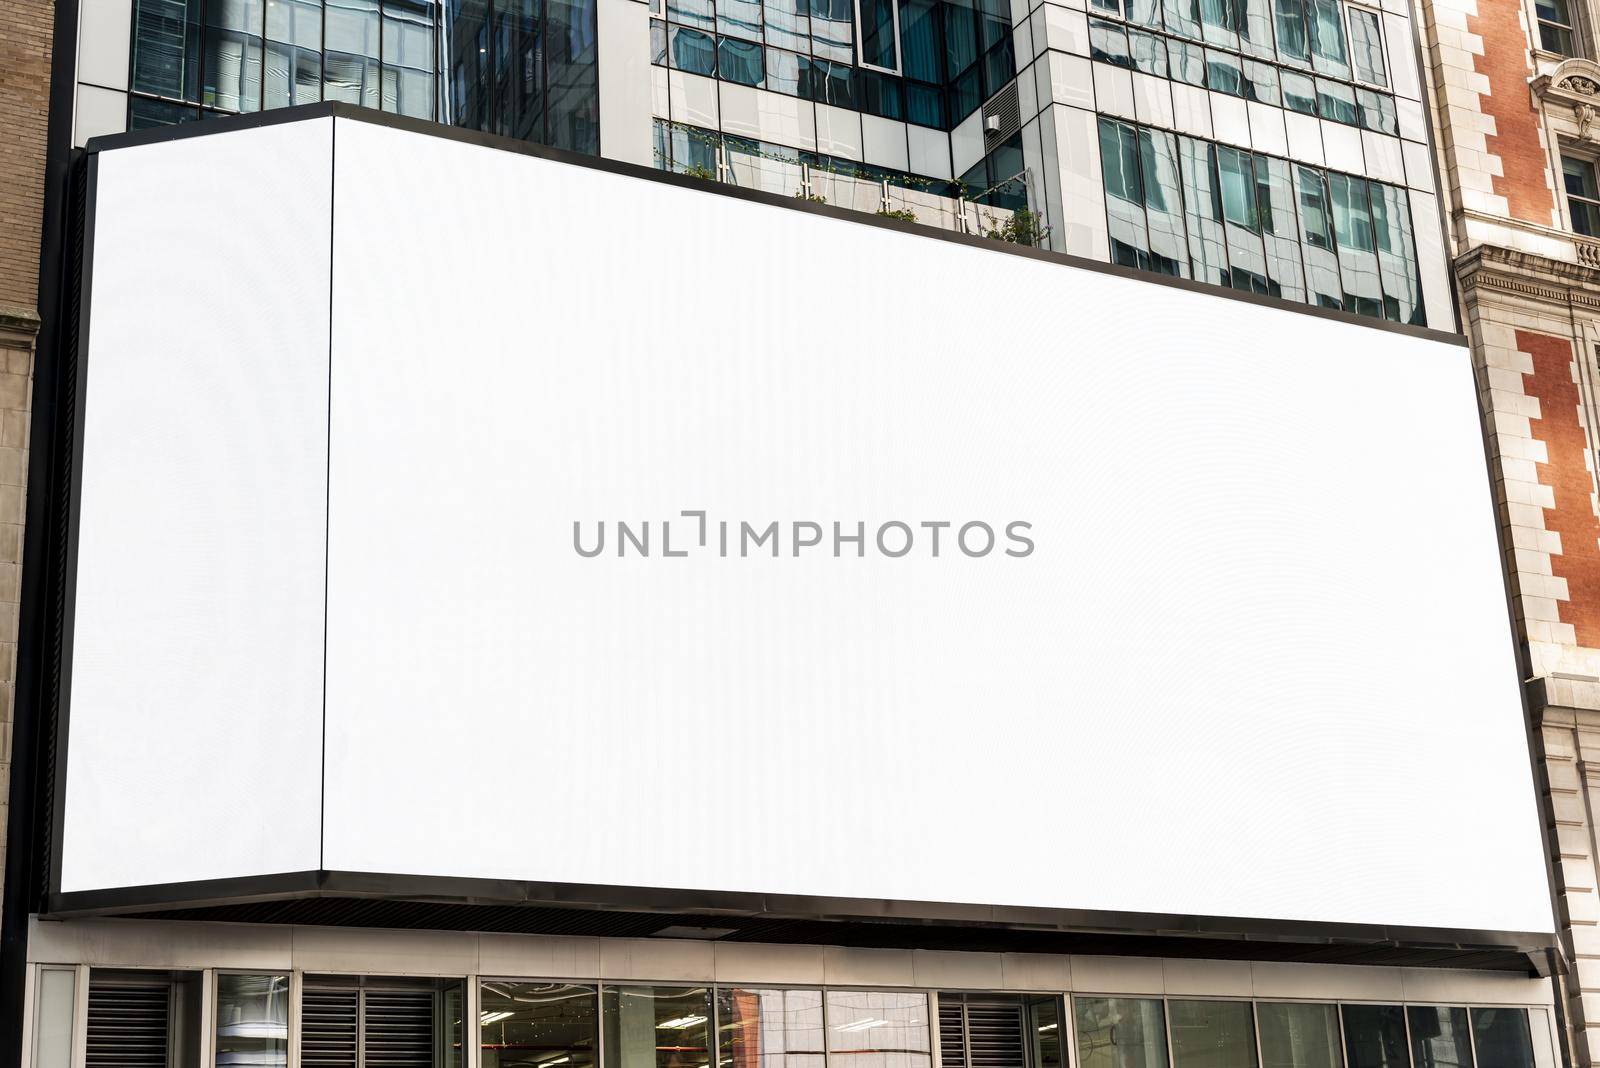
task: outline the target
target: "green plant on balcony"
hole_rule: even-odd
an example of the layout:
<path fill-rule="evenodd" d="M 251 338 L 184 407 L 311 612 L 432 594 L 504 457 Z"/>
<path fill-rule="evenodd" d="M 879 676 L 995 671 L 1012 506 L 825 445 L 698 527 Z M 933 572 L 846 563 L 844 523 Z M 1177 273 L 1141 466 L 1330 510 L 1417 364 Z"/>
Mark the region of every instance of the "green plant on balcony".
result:
<path fill-rule="evenodd" d="M 880 217 L 896 219 L 909 222 L 917 222 L 917 216 L 915 212 L 909 209 L 880 209 L 875 213 Z"/>
<path fill-rule="evenodd" d="M 799 189 L 794 195 L 794 199 L 820 204 L 827 204 L 826 198 L 820 194 L 810 193 L 803 189 Z"/>
<path fill-rule="evenodd" d="M 1039 245 L 1045 238 L 1048 230 L 1042 224 L 1041 216 L 1026 208 L 1019 208 L 1007 220 L 995 226 L 992 219 L 987 219 L 984 236 L 991 239 L 1033 247 Z"/>
<path fill-rule="evenodd" d="M 702 164 L 696 163 L 682 172 L 688 177 L 695 178 L 707 181 L 716 181 L 716 175 L 712 170 Z"/>

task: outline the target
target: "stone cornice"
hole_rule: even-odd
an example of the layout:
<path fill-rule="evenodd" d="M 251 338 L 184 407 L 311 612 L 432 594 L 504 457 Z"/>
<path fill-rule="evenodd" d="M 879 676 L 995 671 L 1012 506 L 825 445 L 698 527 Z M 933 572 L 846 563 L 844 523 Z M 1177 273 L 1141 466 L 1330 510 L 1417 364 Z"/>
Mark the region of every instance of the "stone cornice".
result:
<path fill-rule="evenodd" d="M 1596 117 L 1596 106 L 1600 104 L 1600 64 L 1581 58 L 1568 58 L 1559 63 L 1551 73 L 1534 79 L 1531 88 L 1536 98 L 1546 106 L 1559 103 L 1571 108 L 1578 124 L 1580 137 L 1588 137 L 1590 127 Z"/>
<path fill-rule="evenodd" d="M 31 348 L 40 327 L 40 319 L 37 313 L 31 309 L 16 306 L 0 304 L 0 344 L 8 348 Z"/>
<path fill-rule="evenodd" d="M 1489 290 L 1563 307 L 1576 306 L 1600 311 L 1600 268 L 1493 245 L 1481 245 L 1455 259 L 1455 271 L 1464 291 Z"/>

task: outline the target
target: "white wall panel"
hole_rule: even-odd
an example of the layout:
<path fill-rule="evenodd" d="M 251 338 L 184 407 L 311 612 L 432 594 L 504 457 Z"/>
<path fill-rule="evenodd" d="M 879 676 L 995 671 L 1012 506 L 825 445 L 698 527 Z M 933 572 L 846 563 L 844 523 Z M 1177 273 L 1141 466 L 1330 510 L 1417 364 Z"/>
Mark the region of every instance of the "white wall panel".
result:
<path fill-rule="evenodd" d="M 1548 932 L 1549 904 L 1468 351 L 1447 343 L 343 119 L 338 120 L 330 393 L 296 395 L 295 440 L 328 419 L 325 865 L 331 870 Z M 660 522 L 674 518 L 674 548 L 691 544 L 688 508 L 734 522 L 1031 522 L 1032 556 L 835 556 L 830 550 L 723 559 L 710 547 L 663 559 Z M 281 804 L 304 755 L 235 745 L 234 702 L 191 660 L 143 665 L 164 700 L 219 710 L 182 753 Z M 283 614 L 209 615 L 141 577 L 171 629 L 262 631 L 275 672 L 306 659 Z M 263 283 L 209 294 L 217 320 L 315 332 L 297 295 Z M 577 556 L 572 524 L 653 521 L 652 556 Z M 229 554 L 248 582 L 320 589 L 320 556 Z M 190 309 L 191 296 L 124 273 L 97 279 L 162 323 Z M 236 174 L 205 159 L 244 135 L 223 133 L 135 152 L 186 151 L 184 173 Z M 299 865 L 252 826 L 234 855 L 266 872 Z M 117 593 L 134 558 L 100 538 L 93 587 Z M 228 425 L 211 435 L 277 466 L 282 443 Z M 201 533 L 266 505 L 254 498 L 186 516 Z M 230 180 L 230 190 L 307 188 L 266 167 Z M 817 286 L 824 263 L 895 283 Z M 132 667 L 90 657 L 103 692 L 126 687 Z M 185 497 L 157 465 L 142 476 L 163 503 Z M 411 211 L 412 188 L 451 189 L 427 214 Z M 262 357 L 241 364 L 267 385 L 289 371 Z M 207 769 L 183 788 L 208 799 L 224 775 Z M 311 448 L 293 485 L 322 491 Z M 103 843 L 106 806 L 74 810 Z M 1439 869 L 1439 856 L 1486 858 L 1469 872 Z M 299 532 L 314 506 L 276 502 Z M 268 246 L 264 265 L 298 265 L 289 248 Z M 139 774 L 165 773 L 172 756 L 150 752 Z M 279 829 L 278 809 L 244 814 Z M 180 877 L 194 862 L 155 856 Z"/>
<path fill-rule="evenodd" d="M 329 283 L 329 174 L 333 119 L 320 119 L 100 154 L 94 235 L 62 884 L 66 891 L 314 869 L 319 861 Z"/>
<path fill-rule="evenodd" d="M 326 858 L 333 868 L 575 882 L 1547 930 L 1549 911 L 1468 355 L 1465 348 L 355 123 L 340 124 L 333 339 Z M 1040 548 L 1029 558 L 665 558 L 636 558 L 577 558 L 572 521 L 666 519 L 702 507 L 715 519 L 1029 519 Z M 796 302 L 821 262 L 860 264 L 896 281 L 891 313 L 876 286 L 830 287 L 826 303 Z M 398 167 L 457 206 L 393 227 L 404 202 L 377 179 Z M 1439 855 L 1495 855 L 1468 878 L 1440 876 Z M 1400 515 L 1425 553 L 1396 552 L 1392 526 Z M 785 249 L 753 273 L 731 248 Z M 849 345 L 816 345 L 817 328 L 852 338 Z M 517 317 L 452 311 L 518 306 Z M 1350 435 L 1353 414 L 1384 433 Z M 967 863 L 929 846 L 956 840 Z"/>

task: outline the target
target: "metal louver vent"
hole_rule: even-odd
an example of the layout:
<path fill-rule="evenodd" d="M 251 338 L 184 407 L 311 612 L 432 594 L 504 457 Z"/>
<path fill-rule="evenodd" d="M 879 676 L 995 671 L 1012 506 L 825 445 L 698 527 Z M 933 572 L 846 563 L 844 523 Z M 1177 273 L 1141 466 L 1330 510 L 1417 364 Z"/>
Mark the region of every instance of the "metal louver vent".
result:
<path fill-rule="evenodd" d="M 960 1000 L 941 995 L 939 1002 L 939 1031 L 941 1068 L 966 1068 L 966 1048 L 963 1012 L 964 1007 Z"/>
<path fill-rule="evenodd" d="M 982 110 L 986 150 L 1016 134 L 1021 129 L 1020 103 L 1016 85 L 1014 81 L 986 102 Z"/>
<path fill-rule="evenodd" d="M 986 1004 L 969 1002 L 966 1007 L 967 1015 L 967 1043 L 970 1053 L 969 1068 L 1025 1068 L 1021 1006 L 1013 1004 Z"/>
<path fill-rule="evenodd" d="M 301 1043 L 301 1065 L 305 1068 L 356 1068 L 358 1053 L 359 991 L 319 989 L 308 987 L 302 993 Z"/>
<path fill-rule="evenodd" d="M 425 991 L 366 991 L 365 996 L 364 1068 L 431 1068 L 433 1053 L 433 994 Z"/>
<path fill-rule="evenodd" d="M 91 979 L 88 998 L 85 1062 L 87 1068 L 164 1068 L 168 1064 L 171 987 L 167 982 L 135 983 L 96 983 Z"/>

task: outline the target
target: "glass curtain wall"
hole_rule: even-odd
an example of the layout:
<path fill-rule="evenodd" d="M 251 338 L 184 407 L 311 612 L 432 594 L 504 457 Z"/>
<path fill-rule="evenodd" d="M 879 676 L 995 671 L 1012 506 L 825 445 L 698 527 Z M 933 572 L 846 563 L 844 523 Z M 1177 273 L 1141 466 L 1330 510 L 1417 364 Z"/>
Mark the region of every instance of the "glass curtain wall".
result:
<path fill-rule="evenodd" d="M 1390 135 L 1398 135 L 1397 107 L 1390 91 L 1381 26 L 1377 13 L 1333 0 L 1280 0 L 1269 10 L 1266 0 L 1090 0 L 1091 13 L 1102 16 L 1089 19 L 1091 58 L 1243 98 Z"/>
<path fill-rule="evenodd" d="M 1408 195 L 1397 187 L 1101 117 L 1098 124 L 1112 261 L 1124 265 L 1414 325 L 1426 325 Z"/>
<path fill-rule="evenodd" d="M 899 0 L 863 0 L 863 37 L 857 41 L 853 0 L 652 0 L 652 59 L 656 65 L 939 129 L 951 129 L 1015 76 L 1009 4 L 1004 0 Z M 897 16 L 900 36 L 893 33 Z"/>
<path fill-rule="evenodd" d="M 432 0 L 134 0 L 130 69 L 130 129 L 195 120 L 207 115 L 248 112 L 337 99 L 423 119 L 435 118 L 435 59 L 438 12 Z"/>
<path fill-rule="evenodd" d="M 593 155 L 599 154 L 596 0 L 447 0 L 449 120 L 451 124 Z"/>

